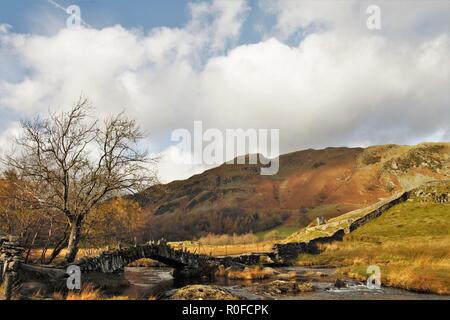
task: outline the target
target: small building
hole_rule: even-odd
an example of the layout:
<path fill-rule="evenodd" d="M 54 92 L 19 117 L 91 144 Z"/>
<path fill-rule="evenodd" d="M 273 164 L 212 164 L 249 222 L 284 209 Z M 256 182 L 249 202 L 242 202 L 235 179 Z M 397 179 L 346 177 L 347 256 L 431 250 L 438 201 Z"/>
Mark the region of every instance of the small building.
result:
<path fill-rule="evenodd" d="M 325 224 L 326 224 L 326 219 L 324 218 L 326 217 L 320 216 L 316 218 L 317 225 L 319 226 Z"/>

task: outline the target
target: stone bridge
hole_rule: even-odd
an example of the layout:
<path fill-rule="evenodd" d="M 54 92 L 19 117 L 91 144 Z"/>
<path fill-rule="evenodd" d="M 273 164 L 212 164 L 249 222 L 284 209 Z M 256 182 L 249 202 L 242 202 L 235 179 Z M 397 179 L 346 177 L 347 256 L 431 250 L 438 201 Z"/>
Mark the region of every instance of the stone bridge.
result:
<path fill-rule="evenodd" d="M 212 277 L 219 266 L 222 265 L 226 267 L 234 266 L 255 265 L 260 263 L 260 257 L 264 254 L 247 254 L 235 256 L 217 257 L 193 253 L 182 249 L 174 249 L 164 241 L 152 241 L 145 244 L 111 251 L 104 252 L 97 257 L 88 257 L 82 258 L 76 263 L 80 268 L 82 272 L 94 272 L 113 273 L 121 271 L 130 263 L 143 258 L 149 258 L 161 262 L 170 267 L 174 268 L 174 276 L 179 278 L 188 277 Z"/>

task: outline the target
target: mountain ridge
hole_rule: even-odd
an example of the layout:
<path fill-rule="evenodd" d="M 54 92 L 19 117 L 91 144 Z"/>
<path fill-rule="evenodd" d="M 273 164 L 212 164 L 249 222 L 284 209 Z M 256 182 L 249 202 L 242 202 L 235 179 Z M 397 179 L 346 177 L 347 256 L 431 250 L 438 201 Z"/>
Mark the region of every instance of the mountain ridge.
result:
<path fill-rule="evenodd" d="M 259 165 L 224 164 L 188 178 L 152 187 L 133 198 L 146 210 L 153 214 L 148 228 L 152 237 L 163 236 L 171 240 L 191 239 L 209 233 L 239 233 L 264 231 L 284 225 L 301 228 L 309 224 L 318 216 L 332 218 L 353 210 L 367 206 L 396 192 L 418 186 L 428 181 L 450 178 L 450 143 L 422 143 L 414 146 L 396 145 L 385 145 L 363 148 L 333 147 L 318 150 L 312 149 L 293 152 L 280 156 L 280 170 L 276 176 L 259 176 Z"/>

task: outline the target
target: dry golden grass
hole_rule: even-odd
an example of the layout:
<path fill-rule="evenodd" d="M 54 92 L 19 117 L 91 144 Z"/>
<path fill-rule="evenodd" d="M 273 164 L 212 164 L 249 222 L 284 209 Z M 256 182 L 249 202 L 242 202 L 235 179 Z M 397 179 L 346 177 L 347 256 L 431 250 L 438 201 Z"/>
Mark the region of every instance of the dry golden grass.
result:
<path fill-rule="evenodd" d="M 56 293 L 53 295 L 53 299 L 58 300 L 103 300 L 105 299 L 101 294 L 99 290 L 94 288 L 94 286 L 90 284 L 85 284 L 79 292 L 69 292 L 65 297 L 64 295 L 60 293 Z"/>
<path fill-rule="evenodd" d="M 129 264 L 128 267 L 156 267 L 161 266 L 161 263 L 157 261 L 148 258 L 144 258 L 135 261 Z"/>
<path fill-rule="evenodd" d="M 381 216 L 344 237 L 344 241 L 321 246 L 323 252 L 318 255 L 300 255 L 298 263 L 302 265 L 322 265 L 339 267 L 338 272 L 343 273 L 361 279 L 367 279 L 366 268 L 370 265 L 378 265 L 381 270 L 382 284 L 425 292 L 432 292 L 440 294 L 450 294 L 450 204 L 441 204 L 413 201 L 409 201 L 393 207 Z"/>
<path fill-rule="evenodd" d="M 105 247 L 101 248 L 80 248 L 78 253 L 77 255 L 77 259 L 80 259 L 82 257 L 94 257 L 99 255 L 103 252 L 107 250 L 107 249 L 108 248 Z M 44 249 L 34 249 L 30 251 L 29 260 L 34 261 L 39 261 L 41 257 L 42 251 Z M 59 255 L 54 261 L 55 264 L 63 262 L 64 260 L 65 255 L 67 251 L 66 249 L 63 249 Z M 52 253 L 52 249 L 48 249 L 46 253 L 46 259 L 48 259 Z"/>
<path fill-rule="evenodd" d="M 314 286 L 309 282 L 301 282 L 296 284 L 298 292 L 310 292 L 314 291 Z"/>
<path fill-rule="evenodd" d="M 60 292 L 55 292 L 52 296 L 53 300 L 73 300 L 77 301 L 86 300 L 129 300 L 129 297 L 125 296 L 107 296 L 102 294 L 100 290 L 95 288 L 92 284 L 85 284 L 79 292 L 70 292 L 65 295 Z"/>
<path fill-rule="evenodd" d="M 105 299 L 106 300 L 129 300 L 131 299 L 127 296 L 115 296 Z"/>
<path fill-rule="evenodd" d="M 209 233 L 209 234 L 197 240 L 196 242 L 202 245 L 227 245 L 250 244 L 254 244 L 259 240 L 257 236 L 252 233 L 248 233 L 239 235 L 235 234 L 231 235 L 225 234 L 219 234 L 221 235 L 215 234 Z"/>
<path fill-rule="evenodd" d="M 303 265 L 325 265 L 338 267 L 338 272 L 362 280 L 367 280 L 366 268 L 370 265 L 378 265 L 381 270 L 382 283 L 385 285 L 423 292 L 431 292 L 439 294 L 450 294 L 450 237 L 425 237 L 403 239 L 399 241 L 387 241 L 382 244 L 350 241 L 341 243 L 337 242 L 322 246 L 324 252 L 319 255 L 303 255 L 299 257 L 298 264 Z"/>
<path fill-rule="evenodd" d="M 242 280 L 246 280 L 265 279 L 272 277 L 276 274 L 275 270 L 271 268 L 264 268 L 259 266 L 253 267 L 246 267 L 242 270 L 238 270 L 233 268 L 226 268 L 221 265 L 215 275 L 218 277 L 222 277 L 230 279 Z"/>
<path fill-rule="evenodd" d="M 177 242 L 171 243 L 171 247 L 178 249 L 183 249 L 182 248 L 194 253 L 215 256 L 237 255 L 242 254 L 248 253 L 263 252 L 270 252 L 274 243 L 273 241 L 261 242 L 246 244 L 222 245 L 203 245 L 196 242 L 190 241 L 186 241 L 182 242 Z"/>

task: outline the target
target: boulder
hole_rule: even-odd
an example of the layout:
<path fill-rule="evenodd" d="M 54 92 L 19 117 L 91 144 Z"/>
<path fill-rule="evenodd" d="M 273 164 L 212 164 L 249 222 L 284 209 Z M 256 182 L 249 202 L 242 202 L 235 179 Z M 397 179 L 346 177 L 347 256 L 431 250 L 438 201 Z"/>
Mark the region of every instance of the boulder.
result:
<path fill-rule="evenodd" d="M 286 281 L 282 280 L 276 280 L 268 283 L 258 284 L 253 286 L 250 290 L 256 294 L 263 295 L 275 296 L 280 295 L 293 295 L 308 292 L 314 291 L 313 285 L 309 282 Z"/>
<path fill-rule="evenodd" d="M 173 300 L 239 300 L 239 297 L 229 292 L 222 288 L 216 286 L 208 285 L 188 285 L 176 291 L 176 293 L 170 298 Z"/>
<path fill-rule="evenodd" d="M 336 279 L 334 285 L 334 287 L 339 289 L 344 288 L 348 287 L 347 286 L 347 284 L 344 280 L 338 279 Z"/>

